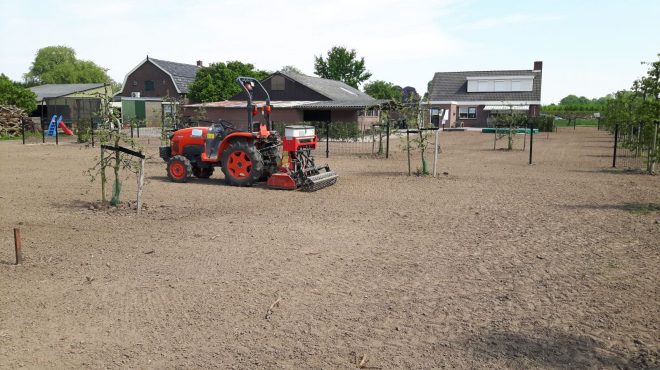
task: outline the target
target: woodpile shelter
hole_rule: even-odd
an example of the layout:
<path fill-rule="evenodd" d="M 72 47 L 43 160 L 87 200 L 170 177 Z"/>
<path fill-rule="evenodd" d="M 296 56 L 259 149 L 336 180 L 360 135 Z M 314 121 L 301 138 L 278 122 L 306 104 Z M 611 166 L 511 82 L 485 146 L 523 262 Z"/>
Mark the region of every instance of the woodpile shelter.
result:
<path fill-rule="evenodd" d="M 326 122 L 357 123 L 364 126 L 377 122 L 379 111 L 379 101 L 364 93 L 340 81 L 333 80 L 293 73 L 276 72 L 260 82 L 269 93 L 273 107 L 272 120 L 277 123 Z M 184 115 L 188 117 L 199 117 L 200 113 L 206 115 L 209 121 L 215 121 L 221 118 L 233 123 L 238 128 L 246 128 L 247 122 L 246 101 L 246 93 L 242 92 L 225 101 L 208 103 L 190 104 L 184 106 Z M 254 97 L 258 105 L 264 105 L 265 96 L 256 90 Z"/>
<path fill-rule="evenodd" d="M 540 113 L 542 77 L 542 62 L 536 61 L 532 70 L 465 71 L 461 72 L 441 72 L 435 73 L 429 89 L 429 103 L 431 107 L 430 113 L 432 121 L 438 122 L 443 120 L 439 112 L 448 111 L 446 127 L 488 127 L 493 125 L 493 120 L 497 114 L 514 111 L 537 117 Z"/>
<path fill-rule="evenodd" d="M 33 124 L 25 112 L 21 109 L 12 105 L 0 105 L 0 137 L 16 137 L 21 135 L 24 125 L 30 125 L 25 127 L 26 130 L 34 131 Z"/>

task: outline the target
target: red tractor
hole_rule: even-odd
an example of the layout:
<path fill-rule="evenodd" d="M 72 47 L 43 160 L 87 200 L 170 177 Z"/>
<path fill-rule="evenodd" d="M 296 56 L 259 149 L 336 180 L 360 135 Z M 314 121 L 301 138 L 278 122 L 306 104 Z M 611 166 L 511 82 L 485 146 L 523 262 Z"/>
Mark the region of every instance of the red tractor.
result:
<path fill-rule="evenodd" d="M 286 126 L 284 143 L 277 131 L 273 130 L 270 115 L 272 108 L 268 93 L 257 79 L 246 77 L 239 77 L 236 81 L 247 94 L 248 131 L 237 130 L 230 122 L 220 120 L 209 127 L 193 127 L 181 129 L 172 133 L 170 146 L 160 147 L 160 155 L 167 164 L 167 175 L 173 182 L 186 182 L 189 177 L 208 178 L 212 175 L 215 167 L 221 167 L 227 183 L 236 186 L 250 186 L 259 181 L 267 181 L 267 185 L 272 188 L 294 190 L 315 191 L 334 184 L 338 177 L 327 165 L 319 167 L 315 165 L 311 150 L 315 150 L 318 139 L 312 126 Z M 261 107 L 253 104 L 253 87 L 258 85 L 266 97 L 265 105 Z M 280 150 L 281 145 L 287 153 L 289 158 L 288 165 L 282 166 Z M 253 120 L 261 112 L 266 122 L 258 123 Z M 258 130 L 254 129 L 258 124 Z"/>

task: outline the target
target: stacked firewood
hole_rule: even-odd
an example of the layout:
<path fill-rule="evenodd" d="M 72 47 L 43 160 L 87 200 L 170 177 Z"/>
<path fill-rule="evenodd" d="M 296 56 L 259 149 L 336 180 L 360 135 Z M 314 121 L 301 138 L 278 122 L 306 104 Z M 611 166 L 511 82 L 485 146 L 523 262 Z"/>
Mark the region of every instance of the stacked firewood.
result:
<path fill-rule="evenodd" d="M 25 127 L 25 131 L 35 131 L 39 125 L 35 125 L 34 123 L 22 109 L 11 105 L 0 105 L 0 136 L 9 137 L 21 136 L 23 124 Z"/>

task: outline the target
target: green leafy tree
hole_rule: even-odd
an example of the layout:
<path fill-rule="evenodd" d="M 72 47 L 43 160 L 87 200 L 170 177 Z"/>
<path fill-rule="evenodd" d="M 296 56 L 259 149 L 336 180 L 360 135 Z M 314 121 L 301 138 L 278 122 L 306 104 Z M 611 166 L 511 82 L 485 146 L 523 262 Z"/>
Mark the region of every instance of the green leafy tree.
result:
<path fill-rule="evenodd" d="M 4 74 L 0 74 L 0 104 L 7 105 L 13 105 L 19 107 L 29 114 L 36 109 L 36 95 L 31 91 L 13 82 Z"/>
<path fill-rule="evenodd" d="M 388 82 L 380 80 L 377 80 L 366 83 L 364 87 L 364 92 L 374 98 L 379 99 L 388 99 L 399 102 L 402 100 L 402 90 L 400 87 Z"/>
<path fill-rule="evenodd" d="M 259 80 L 266 78 L 270 74 L 266 71 L 255 69 L 252 64 L 235 61 L 230 61 L 226 63 L 213 63 L 207 67 L 201 68 L 197 73 L 195 80 L 189 85 L 189 95 L 190 99 L 196 102 L 209 102 L 226 100 L 241 91 L 240 87 L 235 81 L 237 77 L 241 76 L 252 77 Z"/>
<path fill-rule="evenodd" d="M 288 65 L 286 65 L 280 69 L 280 73 L 281 72 L 286 74 L 287 73 L 304 74 L 301 70 L 294 66 Z"/>
<path fill-rule="evenodd" d="M 90 61 L 82 60 L 78 60 L 74 49 L 64 46 L 50 46 L 38 50 L 29 72 L 23 76 L 27 85 L 32 86 L 40 84 L 92 83 L 111 82 L 111 80 L 103 68 Z"/>
<path fill-rule="evenodd" d="M 56 66 L 49 71 L 41 75 L 40 79 L 42 83 L 51 84 L 84 83 L 92 83 L 109 82 L 110 79 L 102 68 L 90 61 L 76 61 L 73 63 L 61 64 Z"/>
<path fill-rule="evenodd" d="M 608 100 L 604 112 L 604 123 L 612 132 L 617 124 L 620 132 L 625 134 L 621 145 L 635 151 L 637 155 L 646 155 L 647 170 L 650 174 L 655 172 L 655 165 L 660 157 L 660 146 L 658 142 L 658 123 L 660 119 L 660 54 L 658 54 L 659 59 L 654 62 L 648 62 L 642 63 L 649 66 L 646 76 L 634 81 L 631 89 L 617 92 L 612 99 Z"/>
<path fill-rule="evenodd" d="M 560 104 L 563 105 L 584 105 L 589 103 L 590 101 L 589 99 L 583 96 L 579 97 L 575 95 L 569 95 L 560 100 Z"/>
<path fill-rule="evenodd" d="M 559 104 L 552 104 L 543 106 L 541 111 L 552 112 L 596 112 L 603 111 L 608 100 L 612 99 L 614 95 L 610 94 L 596 99 L 590 99 L 583 96 L 579 97 L 571 94 L 561 99 Z"/>
<path fill-rule="evenodd" d="M 90 180 L 95 181 L 99 176 L 101 187 L 101 201 L 103 206 L 107 205 L 107 184 L 108 180 L 107 171 L 112 170 L 113 177 L 112 182 L 112 193 L 110 205 L 115 206 L 119 205 L 122 186 L 120 175 L 120 170 L 124 169 L 132 172 L 137 173 L 139 164 L 136 158 L 122 152 L 116 151 L 107 152 L 101 148 L 100 156 L 95 158 L 94 165 L 83 173 L 90 176 Z M 100 144 L 117 147 L 120 146 L 127 146 L 136 151 L 142 151 L 141 145 L 126 134 L 122 132 L 118 112 L 112 109 L 110 93 L 106 90 L 111 87 L 105 85 L 105 94 L 96 94 L 101 101 L 100 108 L 95 117 L 99 120 L 98 130 L 94 130 Z"/>
<path fill-rule="evenodd" d="M 505 113 L 500 113 L 495 120 L 495 128 L 501 128 L 502 130 L 496 130 L 495 135 L 495 139 L 494 146 L 497 140 L 503 137 L 507 137 L 507 150 L 513 150 L 516 129 L 526 126 L 527 115 L 511 110 Z"/>
<path fill-rule="evenodd" d="M 326 60 L 321 56 L 315 56 L 315 72 L 319 77 L 341 81 L 357 89 L 358 85 L 367 80 L 371 77 L 371 73 L 366 70 L 364 58 L 358 58 L 355 49 L 348 50 L 344 47 L 338 46 L 334 46 L 327 54 Z"/>

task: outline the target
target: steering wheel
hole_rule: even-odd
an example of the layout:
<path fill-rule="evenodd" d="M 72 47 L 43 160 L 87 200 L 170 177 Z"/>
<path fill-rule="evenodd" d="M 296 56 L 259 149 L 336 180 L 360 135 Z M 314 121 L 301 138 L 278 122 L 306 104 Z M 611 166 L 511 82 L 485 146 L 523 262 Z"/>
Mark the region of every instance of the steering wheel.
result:
<path fill-rule="evenodd" d="M 231 130 L 235 130 L 235 129 L 232 123 L 223 119 L 219 119 L 216 123 L 223 127 L 225 129 Z"/>

